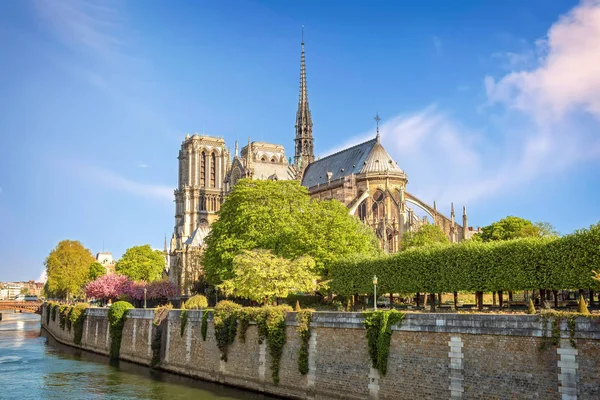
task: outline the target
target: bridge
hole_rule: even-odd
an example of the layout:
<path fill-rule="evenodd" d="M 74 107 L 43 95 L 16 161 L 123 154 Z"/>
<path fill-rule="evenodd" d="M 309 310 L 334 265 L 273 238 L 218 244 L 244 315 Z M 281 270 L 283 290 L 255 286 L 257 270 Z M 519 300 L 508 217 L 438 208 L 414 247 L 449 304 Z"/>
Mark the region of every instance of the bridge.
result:
<path fill-rule="evenodd" d="M 36 313 L 41 314 L 41 305 L 44 303 L 37 301 L 0 301 L 0 310 L 13 310 L 16 312 Z"/>

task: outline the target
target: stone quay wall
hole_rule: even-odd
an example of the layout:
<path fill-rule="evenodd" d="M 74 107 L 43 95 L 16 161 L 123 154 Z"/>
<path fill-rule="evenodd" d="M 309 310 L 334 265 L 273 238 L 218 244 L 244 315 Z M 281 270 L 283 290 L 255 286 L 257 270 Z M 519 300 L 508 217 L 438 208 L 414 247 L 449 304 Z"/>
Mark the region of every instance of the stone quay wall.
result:
<path fill-rule="evenodd" d="M 209 311 L 207 341 L 202 341 L 201 330 L 202 311 L 187 311 L 188 319 L 182 336 L 180 310 L 171 310 L 160 328 L 153 326 L 154 310 L 134 309 L 128 313 L 122 335 L 120 358 L 149 366 L 154 353 L 153 346 L 159 328 L 162 333 L 160 341 L 160 362 L 156 367 L 171 372 L 293 399 L 588 399 L 600 400 L 600 320 L 578 318 L 575 329 L 575 348 L 571 345 L 567 323 L 562 321 L 560 344 L 538 349 L 543 340 L 543 324 L 540 317 L 525 315 L 443 314 L 407 314 L 400 327 L 394 325 L 390 346 L 387 375 L 383 376 L 371 367 L 362 315 L 358 313 L 321 312 L 313 314 L 309 347 L 309 372 L 305 375 L 300 374 L 297 360 L 301 341 L 296 329 L 295 313 L 288 314 L 286 325 L 287 338 L 280 364 L 280 384 L 274 386 L 271 375 L 269 352 L 265 343 L 259 345 L 257 327 L 251 324 L 244 344 L 237 338 L 229 348 L 227 363 L 221 360 Z M 111 349 L 107 309 L 92 308 L 87 311 L 80 348 L 107 355 Z M 46 325 L 45 312 L 41 320 L 45 329 L 60 342 L 73 346 L 73 332 L 59 328 L 59 317 Z M 547 326 L 549 337 L 552 326 L 551 320 Z"/>

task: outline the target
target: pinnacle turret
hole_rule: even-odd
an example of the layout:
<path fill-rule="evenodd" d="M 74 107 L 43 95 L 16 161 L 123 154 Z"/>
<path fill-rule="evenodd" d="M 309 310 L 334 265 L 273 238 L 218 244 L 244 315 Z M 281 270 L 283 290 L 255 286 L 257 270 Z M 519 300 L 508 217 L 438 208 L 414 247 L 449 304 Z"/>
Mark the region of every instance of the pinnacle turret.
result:
<path fill-rule="evenodd" d="M 300 160 L 302 160 L 303 167 L 314 161 L 313 141 L 312 132 L 312 120 L 308 100 L 306 74 L 305 54 L 304 47 L 304 27 L 302 27 L 301 58 L 299 100 L 295 128 L 295 153 L 294 162 L 297 166 Z"/>

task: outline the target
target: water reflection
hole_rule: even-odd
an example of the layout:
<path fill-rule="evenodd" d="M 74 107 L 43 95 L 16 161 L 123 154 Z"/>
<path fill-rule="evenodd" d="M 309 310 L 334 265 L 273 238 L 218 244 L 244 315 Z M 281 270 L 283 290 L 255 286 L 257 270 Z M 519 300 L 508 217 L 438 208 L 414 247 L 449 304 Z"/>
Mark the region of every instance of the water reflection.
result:
<path fill-rule="evenodd" d="M 111 365 L 106 357 L 59 344 L 52 338 L 40 337 L 40 317 L 32 314 L 3 314 L 3 319 L 0 323 L 0 399 L 53 399 L 60 400 L 83 399 L 132 399 L 177 400 L 189 399 L 200 400 L 270 400 L 275 398 L 259 394 L 239 390 L 158 371 L 127 362 L 120 362 L 116 365 Z"/>

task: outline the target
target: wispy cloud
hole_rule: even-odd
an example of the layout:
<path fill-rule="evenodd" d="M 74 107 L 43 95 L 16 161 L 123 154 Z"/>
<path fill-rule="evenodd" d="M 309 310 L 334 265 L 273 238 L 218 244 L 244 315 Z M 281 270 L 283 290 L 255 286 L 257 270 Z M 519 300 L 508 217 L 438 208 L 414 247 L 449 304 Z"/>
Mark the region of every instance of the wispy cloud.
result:
<path fill-rule="evenodd" d="M 435 51 L 438 56 L 441 56 L 443 53 L 443 46 L 442 41 L 438 36 L 434 35 L 433 37 L 432 35 L 432 41 Z"/>
<path fill-rule="evenodd" d="M 427 201 L 437 200 L 443 203 L 455 202 L 471 204 L 525 184 L 535 178 L 564 171 L 575 164 L 600 155 L 600 137 L 597 133 L 600 128 L 600 6 L 600 0 L 585 1 L 557 21 L 550 29 L 546 40 L 538 41 L 535 46 L 539 49 L 535 68 L 510 72 L 496 80 L 489 76 L 485 78 L 485 86 L 490 104 L 481 110 L 490 123 L 482 129 L 474 129 L 463 125 L 457 117 L 433 105 L 409 114 L 401 114 L 387 120 L 380 129 L 383 144 L 407 174 L 410 181 L 408 190 Z M 522 67 L 531 61 L 531 55 L 527 54 L 520 59 L 516 54 L 512 59 L 511 69 Z M 370 131 L 353 139 L 333 151 L 374 137 L 375 131 Z"/>
<path fill-rule="evenodd" d="M 137 164 L 137 167 L 140 168 L 148 168 L 149 166 L 149 165 L 144 163 L 141 163 Z"/>
<path fill-rule="evenodd" d="M 173 202 L 173 189 L 165 185 L 145 183 L 141 182 L 122 176 L 115 172 L 102 168 L 86 165 L 77 164 L 71 166 L 70 170 L 75 172 L 78 176 L 88 181 L 92 181 L 109 189 L 119 192 L 162 202 Z"/>

